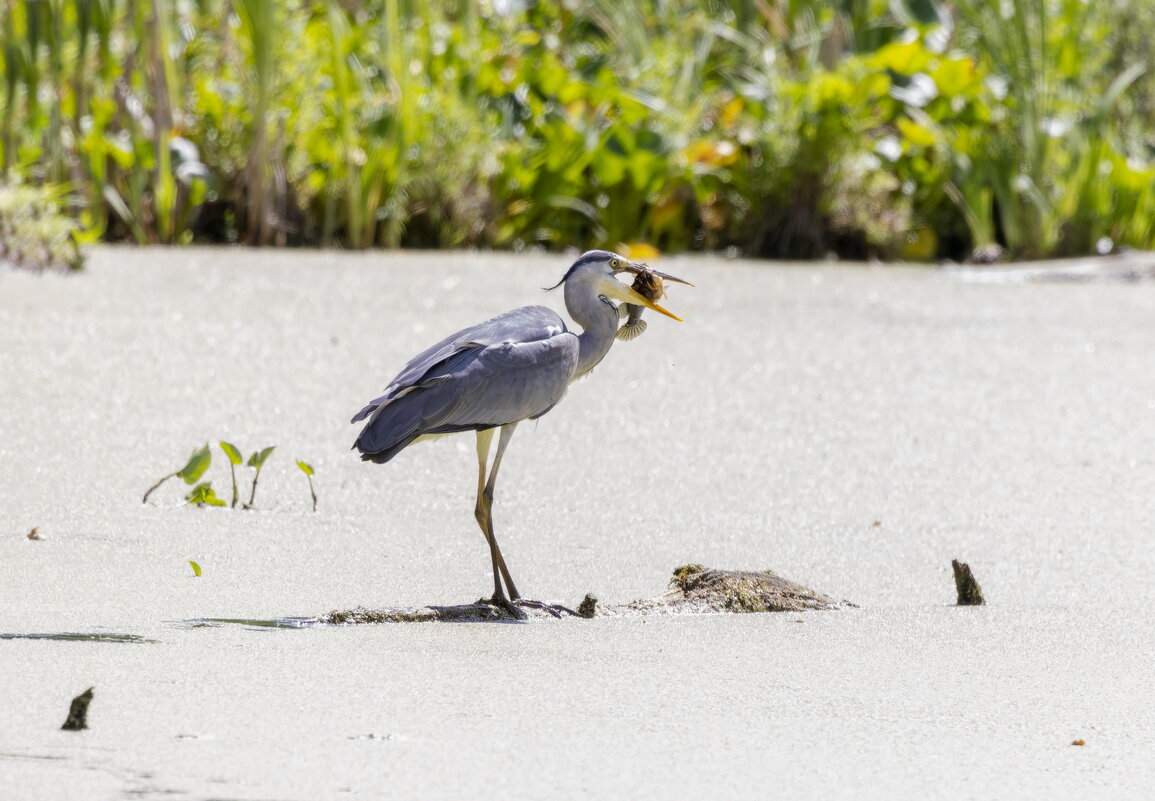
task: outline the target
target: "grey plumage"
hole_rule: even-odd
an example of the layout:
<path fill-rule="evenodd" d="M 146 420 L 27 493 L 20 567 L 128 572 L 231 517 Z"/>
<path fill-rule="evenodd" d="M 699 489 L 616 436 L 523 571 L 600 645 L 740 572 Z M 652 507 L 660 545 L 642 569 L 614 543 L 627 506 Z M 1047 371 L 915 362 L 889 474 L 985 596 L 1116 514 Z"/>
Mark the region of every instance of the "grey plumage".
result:
<path fill-rule="evenodd" d="M 385 463 L 423 437 L 466 431 L 476 431 L 479 475 L 475 516 L 489 545 L 495 584 L 494 602 L 516 611 L 503 592 L 502 578 L 514 602 L 520 598 L 494 537 L 491 510 L 494 487 L 503 453 L 518 422 L 543 416 L 563 398 L 570 383 L 594 369 L 615 342 L 619 313 L 614 301 L 640 304 L 671 317 L 678 318 L 618 280 L 615 275 L 625 272 L 637 274 L 642 267 L 608 251 L 589 251 L 578 258 L 555 287 L 564 285 L 565 303 L 572 319 L 582 328 L 581 334 L 571 331 L 560 315 L 543 306 L 529 306 L 509 311 L 449 336 L 411 359 L 377 399 L 372 400 L 353 417 L 352 422 L 366 421 L 354 444 L 363 460 Z M 487 461 L 494 428 L 502 430 L 495 458 L 487 476 Z"/>
<path fill-rule="evenodd" d="M 578 362 L 579 340 L 556 313 L 544 306 L 530 306 L 509 311 L 478 325 L 461 330 L 418 355 L 408 363 L 382 396 L 370 402 L 351 421 L 369 420 L 354 444 L 364 460 L 385 463 L 420 436 L 488 429 L 525 419 L 536 419 L 550 410 L 564 395 Z"/>

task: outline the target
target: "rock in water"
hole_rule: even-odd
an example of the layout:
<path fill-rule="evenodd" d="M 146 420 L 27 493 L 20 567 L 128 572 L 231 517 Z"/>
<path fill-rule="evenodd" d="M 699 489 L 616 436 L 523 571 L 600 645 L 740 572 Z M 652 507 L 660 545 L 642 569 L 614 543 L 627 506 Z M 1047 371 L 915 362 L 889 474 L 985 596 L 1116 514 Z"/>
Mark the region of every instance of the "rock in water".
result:
<path fill-rule="evenodd" d="M 660 614 L 737 613 L 819 610 L 855 607 L 851 603 L 834 599 L 776 575 L 773 571 L 750 571 L 710 569 L 698 564 L 689 564 L 674 569 L 668 592 L 659 596 L 626 604 L 598 608 L 599 615 Z"/>

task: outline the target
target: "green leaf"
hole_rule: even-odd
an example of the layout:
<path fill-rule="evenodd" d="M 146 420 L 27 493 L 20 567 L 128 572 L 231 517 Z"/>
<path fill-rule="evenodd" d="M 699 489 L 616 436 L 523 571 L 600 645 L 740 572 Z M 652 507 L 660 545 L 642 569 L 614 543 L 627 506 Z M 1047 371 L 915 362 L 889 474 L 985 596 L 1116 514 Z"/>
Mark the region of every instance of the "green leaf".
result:
<path fill-rule="evenodd" d="M 263 465 L 276 446 L 270 446 L 260 451 L 255 452 L 251 455 L 248 461 L 248 466 L 260 469 Z"/>
<path fill-rule="evenodd" d="M 202 573 L 201 566 L 196 562 L 188 559 L 188 563 L 191 567 L 193 571 L 195 577 L 201 577 Z"/>
<path fill-rule="evenodd" d="M 297 460 L 296 463 L 299 468 L 307 475 L 311 476 L 315 475 L 314 468 L 309 464 L 301 460 Z"/>
<path fill-rule="evenodd" d="M 925 69 L 932 55 L 921 41 L 916 40 L 909 42 L 895 41 L 880 48 L 871 55 L 869 63 L 876 69 L 883 70 L 891 70 L 902 75 L 908 76 Z"/>
<path fill-rule="evenodd" d="M 227 505 L 225 501 L 217 497 L 214 490 L 212 489 L 211 482 L 203 482 L 195 487 L 186 496 L 186 501 L 200 505 L 221 506 Z"/>
<path fill-rule="evenodd" d="M 181 478 L 189 485 L 194 485 L 211 464 L 211 453 L 207 444 L 201 448 L 195 451 L 191 456 L 188 463 L 176 474 Z"/>
<path fill-rule="evenodd" d="M 231 463 L 234 465 L 239 465 L 243 463 L 243 457 L 240 451 L 233 444 L 223 441 L 219 441 L 219 445 L 221 449 L 226 455 Z"/>
<path fill-rule="evenodd" d="M 970 57 L 955 57 L 941 60 L 931 75 L 941 94 L 951 97 L 961 95 L 981 85 L 981 76 L 978 72 L 975 62 Z"/>
<path fill-rule="evenodd" d="M 936 141 L 934 133 L 929 129 L 906 117 L 899 117 L 896 122 L 897 127 L 907 141 L 915 146 L 924 147 L 930 147 L 934 145 Z"/>

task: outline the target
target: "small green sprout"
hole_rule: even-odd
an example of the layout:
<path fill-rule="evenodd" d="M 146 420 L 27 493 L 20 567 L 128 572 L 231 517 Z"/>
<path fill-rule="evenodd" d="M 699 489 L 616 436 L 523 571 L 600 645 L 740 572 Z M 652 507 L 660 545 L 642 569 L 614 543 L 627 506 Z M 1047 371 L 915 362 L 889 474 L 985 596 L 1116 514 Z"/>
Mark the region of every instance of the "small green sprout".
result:
<path fill-rule="evenodd" d="M 254 468 L 255 472 L 252 484 L 249 502 L 243 506 L 248 509 L 253 508 L 254 501 L 259 475 L 264 464 L 276 446 L 269 446 L 262 450 L 253 452 L 248 461 L 247 465 Z"/>
<path fill-rule="evenodd" d="M 200 506 L 208 505 L 213 506 L 227 506 L 226 501 L 217 497 L 212 487 L 211 482 L 202 482 L 186 495 L 186 501 L 190 503 L 194 503 Z"/>
<path fill-rule="evenodd" d="M 193 452 L 185 466 L 179 470 L 164 476 L 145 492 L 141 503 L 147 503 L 149 496 L 162 484 L 170 478 L 179 477 L 188 485 L 194 485 L 211 464 L 211 452 L 207 444 Z"/>
<path fill-rule="evenodd" d="M 235 471 L 235 466 L 243 464 L 243 457 L 240 451 L 233 444 L 223 441 L 219 441 L 219 446 L 228 458 L 230 466 L 230 472 L 232 483 L 232 499 L 230 505 L 231 508 L 235 508 L 238 501 L 238 492 Z"/>
<path fill-rule="evenodd" d="M 312 480 L 312 478 L 315 474 L 314 468 L 309 464 L 301 460 L 297 460 L 296 463 L 300 470 L 305 473 L 312 498 L 312 508 L 315 513 L 317 504 L 317 498 Z"/>
<path fill-rule="evenodd" d="M 191 567 L 193 571 L 195 577 L 202 577 L 202 570 L 200 566 L 197 562 L 192 560 L 188 560 L 188 563 Z"/>

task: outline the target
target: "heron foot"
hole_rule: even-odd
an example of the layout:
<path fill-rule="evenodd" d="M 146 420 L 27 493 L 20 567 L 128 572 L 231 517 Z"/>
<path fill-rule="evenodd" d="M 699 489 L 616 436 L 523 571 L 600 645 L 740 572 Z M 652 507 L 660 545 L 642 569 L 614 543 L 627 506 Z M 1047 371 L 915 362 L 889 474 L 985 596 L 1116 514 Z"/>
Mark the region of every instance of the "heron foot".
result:
<path fill-rule="evenodd" d="M 503 595 L 496 595 L 490 598 L 482 598 L 477 603 L 496 607 L 505 611 L 515 620 L 523 621 L 528 618 L 526 612 L 516 606 L 515 602 L 512 602 Z"/>
<path fill-rule="evenodd" d="M 542 610 L 547 612 L 557 618 L 561 618 L 565 614 L 575 617 L 583 617 L 579 613 L 563 605 L 557 604 L 551 604 L 543 602 L 521 598 L 518 598 L 513 601 L 514 606 L 522 606 L 528 608 Z"/>

